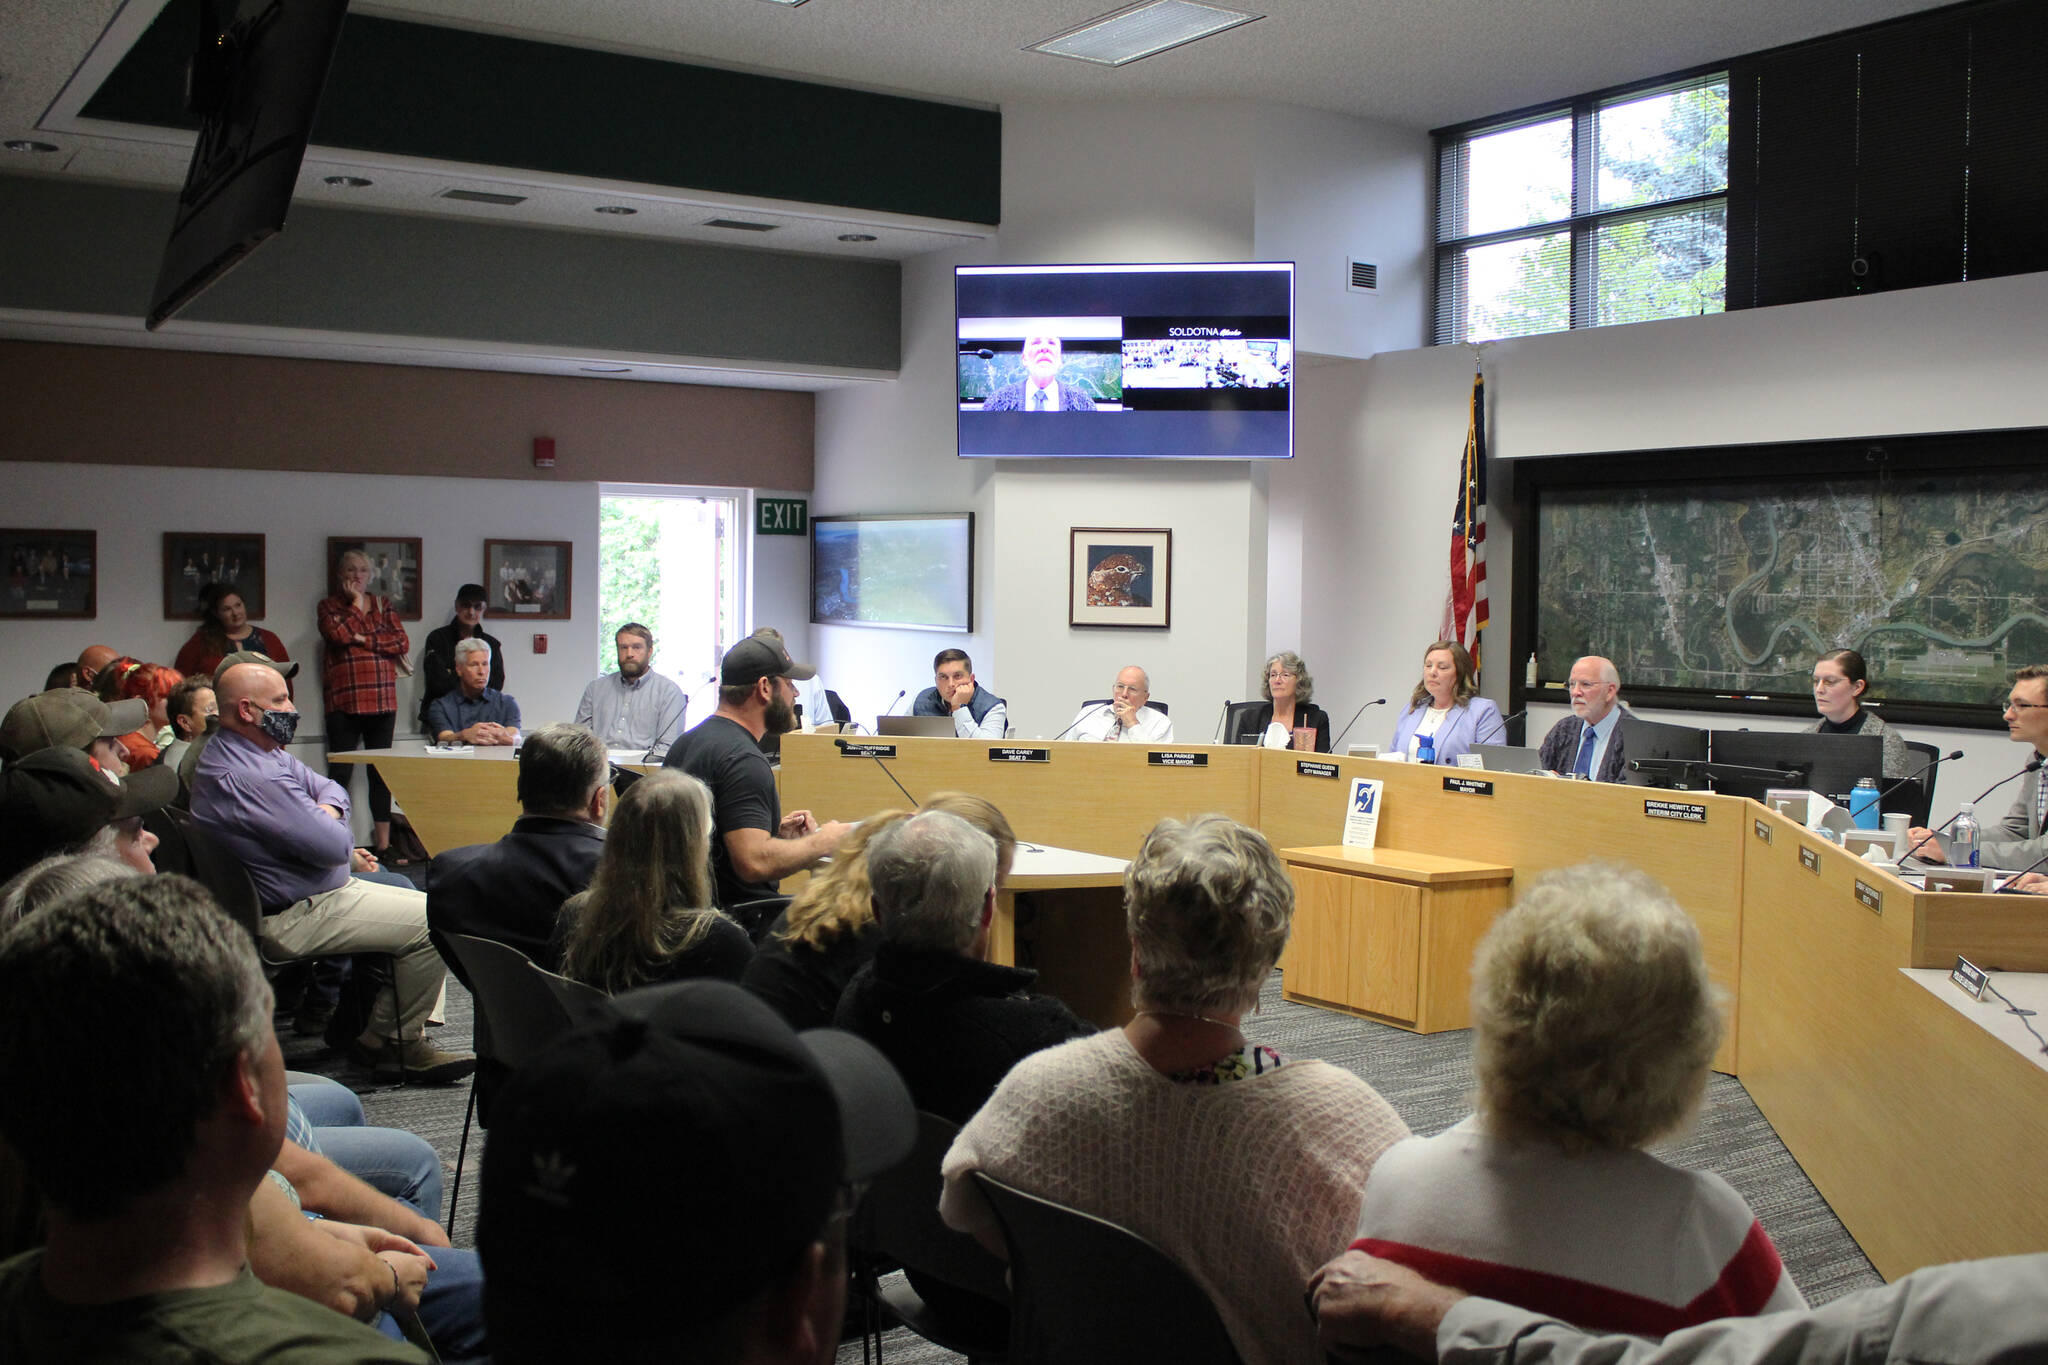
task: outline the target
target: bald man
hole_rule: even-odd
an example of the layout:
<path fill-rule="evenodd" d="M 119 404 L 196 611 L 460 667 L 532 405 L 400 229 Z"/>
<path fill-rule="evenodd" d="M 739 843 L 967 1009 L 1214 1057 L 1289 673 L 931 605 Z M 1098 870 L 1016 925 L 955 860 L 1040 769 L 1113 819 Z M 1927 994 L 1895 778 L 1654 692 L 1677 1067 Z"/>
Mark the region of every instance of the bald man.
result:
<path fill-rule="evenodd" d="M 79 686 L 91 690 L 98 670 L 119 655 L 116 650 L 108 646 L 96 644 L 87 647 L 79 656 L 76 664 L 79 675 Z"/>
<path fill-rule="evenodd" d="M 1560 774 L 1605 782 L 1623 782 L 1626 771 L 1623 728 L 1627 713 L 1618 703 L 1620 680 L 1613 662 L 1601 656 L 1586 656 L 1574 662 L 1567 681 L 1573 715 L 1561 720 L 1546 734 L 1539 747 L 1539 760 L 1546 769 Z"/>
<path fill-rule="evenodd" d="M 1167 714 L 1149 706 L 1149 677 L 1143 668 L 1132 664 L 1119 672 L 1109 700 L 1085 705 L 1070 727 L 1070 737 L 1078 741 L 1119 742 L 1165 744 L 1173 741 L 1172 726 Z"/>
<path fill-rule="evenodd" d="M 372 866 L 351 844 L 348 793 L 288 754 L 299 717 L 282 673 L 266 663 L 233 664 L 216 679 L 220 728 L 199 757 L 191 783 L 191 818 L 246 866 L 264 911 L 261 944 L 271 958 L 301 958 L 354 953 L 389 953 L 394 959 L 398 1001 L 395 1015 L 390 993 L 378 991 L 367 1028 L 350 1050 L 352 1058 L 373 1072 L 397 1072 L 428 1083 L 452 1083 L 474 1070 L 474 1056 L 441 1051 L 424 1037 L 425 1021 L 441 990 L 447 969 L 429 942 L 424 892 L 368 881 L 351 874 Z"/>

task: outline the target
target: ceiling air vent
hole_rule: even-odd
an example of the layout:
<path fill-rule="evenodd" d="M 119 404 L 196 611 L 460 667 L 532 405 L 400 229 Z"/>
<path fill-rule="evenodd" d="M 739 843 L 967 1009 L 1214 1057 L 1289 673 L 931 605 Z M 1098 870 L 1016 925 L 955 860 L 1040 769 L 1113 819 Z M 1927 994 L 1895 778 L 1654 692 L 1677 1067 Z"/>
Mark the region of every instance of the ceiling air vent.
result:
<path fill-rule="evenodd" d="M 526 202 L 526 196 L 514 195 L 474 190 L 450 189 L 442 192 L 438 197 L 462 202 L 503 206 L 514 206 Z"/>
<path fill-rule="evenodd" d="M 1348 290 L 1356 292 L 1377 292 L 1377 264 L 1352 259 L 1348 263 Z"/>
<path fill-rule="evenodd" d="M 700 225 L 729 230 L 762 233 L 776 230 L 780 226 L 776 224 L 726 218 L 714 218 L 703 221 Z"/>

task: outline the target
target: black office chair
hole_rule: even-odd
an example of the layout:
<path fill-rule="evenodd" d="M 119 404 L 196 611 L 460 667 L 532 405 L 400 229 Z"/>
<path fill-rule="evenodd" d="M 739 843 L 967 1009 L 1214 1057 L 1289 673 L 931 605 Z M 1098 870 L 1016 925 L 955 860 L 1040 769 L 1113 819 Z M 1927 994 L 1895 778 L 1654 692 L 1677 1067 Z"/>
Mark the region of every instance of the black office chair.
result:
<path fill-rule="evenodd" d="M 1145 704 L 1163 714 L 1170 714 L 1170 705 L 1156 698 L 1149 698 Z M 1112 698 L 1098 698 L 1084 701 L 1081 707 L 1107 706 L 1111 704 Z"/>
<path fill-rule="evenodd" d="M 1004 1265 L 971 1237 L 948 1228 L 938 1215 L 941 1161 L 960 1131 L 949 1119 L 920 1110 L 916 1145 L 909 1156 L 875 1181 L 865 1194 L 850 1231 L 856 1260 L 855 1279 L 867 1313 L 867 1329 L 879 1345 L 883 1309 L 893 1312 L 914 1334 L 974 1361 L 1003 1361 L 1007 1356 L 1009 1292 Z M 893 1266 L 915 1274 L 931 1299 L 905 1278 L 882 1282 L 881 1275 Z"/>
<path fill-rule="evenodd" d="M 473 1047 L 479 1060 L 502 1064 L 509 1072 L 559 1034 L 572 1026 L 573 1017 L 544 979 L 547 975 L 516 949 L 493 940 L 453 933 L 442 936 L 469 979 L 474 999 Z M 477 1087 L 473 1078 L 465 1114 L 446 1226 L 454 1226 L 472 1118 L 488 1127 L 488 1112 L 479 1117 Z"/>
<path fill-rule="evenodd" d="M 725 909 L 725 913 L 744 928 L 753 942 L 759 944 L 782 913 L 792 902 L 793 896 L 777 895 L 739 902 Z"/>
<path fill-rule="evenodd" d="M 1258 743 L 1260 735 L 1252 730 L 1251 717 L 1268 703 L 1261 701 L 1226 702 L 1226 710 L 1222 727 L 1224 744 L 1235 745 Z"/>
<path fill-rule="evenodd" d="M 1016 1189 L 979 1171 L 974 1176 L 994 1209 L 1011 1253 L 1012 1323 L 1009 1360 L 1015 1365 L 1116 1365 L 1139 1360 L 1173 1361 L 1177 1365 L 1243 1365 L 1213 1303 L 1184 1269 L 1147 1240 L 1115 1224 Z"/>

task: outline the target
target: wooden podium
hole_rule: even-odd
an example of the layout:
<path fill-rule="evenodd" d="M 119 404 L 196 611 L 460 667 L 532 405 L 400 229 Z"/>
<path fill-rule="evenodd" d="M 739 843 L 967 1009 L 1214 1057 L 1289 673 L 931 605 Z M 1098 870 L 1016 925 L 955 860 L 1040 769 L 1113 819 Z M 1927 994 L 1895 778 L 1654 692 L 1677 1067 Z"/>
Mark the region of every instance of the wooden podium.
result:
<path fill-rule="evenodd" d="M 1352 1012 L 1422 1034 L 1470 1027 L 1469 966 L 1476 944 L 1509 901 L 1513 868 L 1423 853 L 1338 846 L 1282 849 L 1297 895 L 1292 937 L 1281 964 L 1286 998 Z"/>

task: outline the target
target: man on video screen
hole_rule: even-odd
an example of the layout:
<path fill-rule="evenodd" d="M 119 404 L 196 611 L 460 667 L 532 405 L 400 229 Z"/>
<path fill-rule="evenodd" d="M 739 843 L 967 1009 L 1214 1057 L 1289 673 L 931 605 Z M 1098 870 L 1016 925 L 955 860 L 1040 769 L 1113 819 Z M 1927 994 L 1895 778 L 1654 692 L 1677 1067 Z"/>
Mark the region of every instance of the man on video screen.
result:
<path fill-rule="evenodd" d="M 1025 378 L 995 390 L 983 405 L 982 411 L 1093 411 L 1096 405 L 1093 399 L 1073 383 L 1061 382 L 1062 342 L 1057 336 L 1031 336 L 1024 339 L 1021 356 L 1026 372 Z"/>

